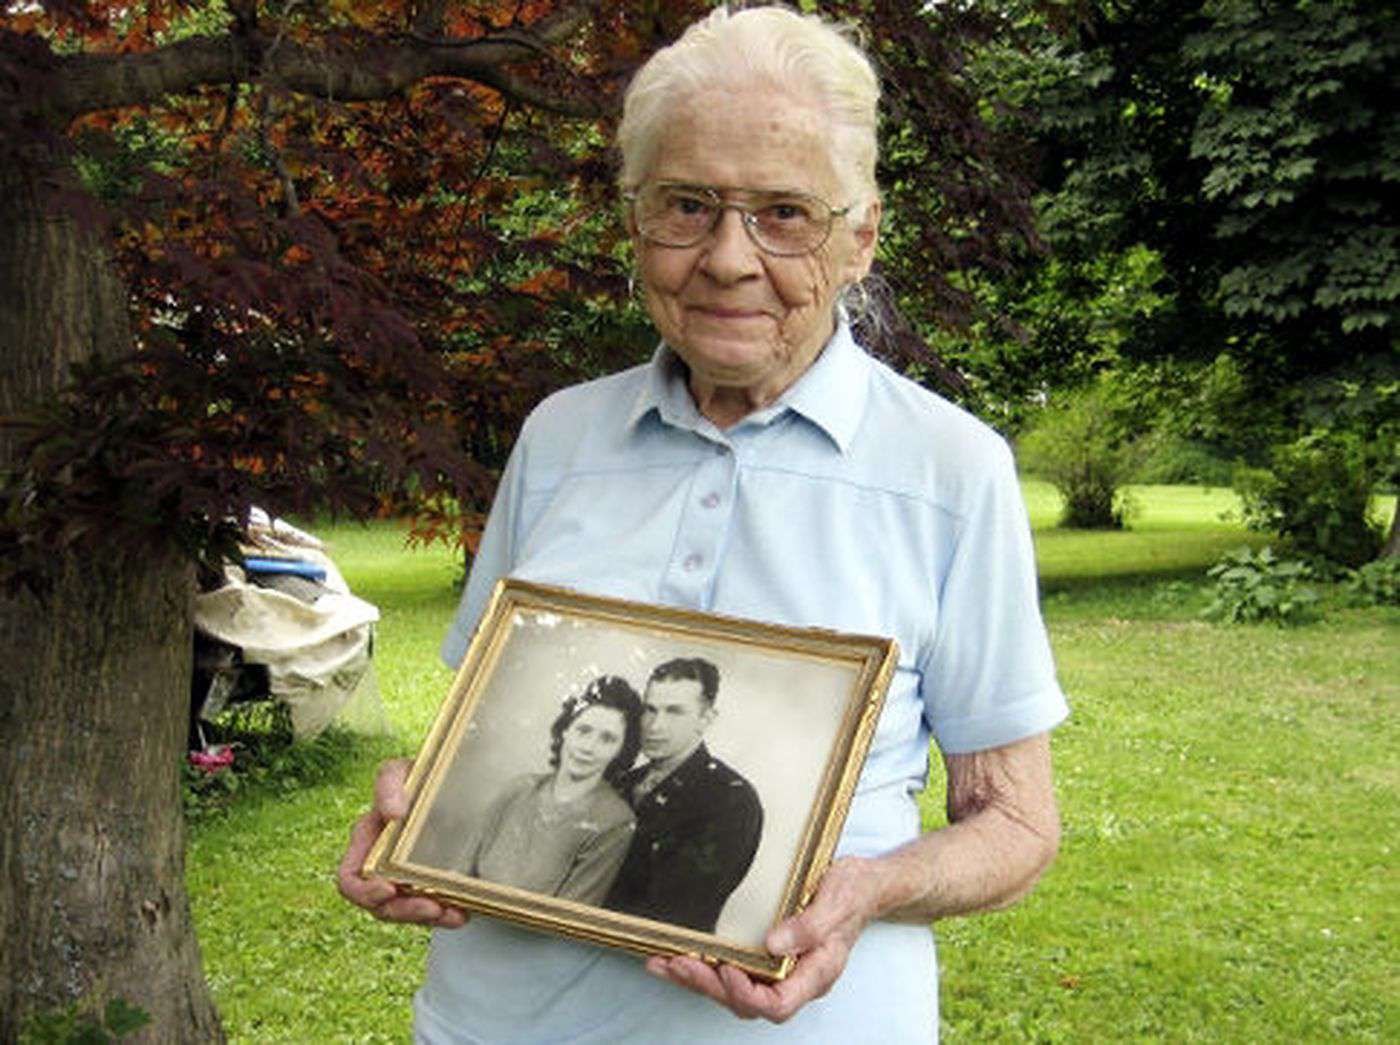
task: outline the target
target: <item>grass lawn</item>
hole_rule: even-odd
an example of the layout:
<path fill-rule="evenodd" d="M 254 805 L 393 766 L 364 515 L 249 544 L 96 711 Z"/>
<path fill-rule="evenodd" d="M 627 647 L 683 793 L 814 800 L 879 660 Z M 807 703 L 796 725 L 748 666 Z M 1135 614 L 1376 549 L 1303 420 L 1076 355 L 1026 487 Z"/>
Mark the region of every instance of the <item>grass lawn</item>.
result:
<path fill-rule="evenodd" d="M 1331 600 L 1321 621 L 1296 628 L 1220 627 L 1200 622 L 1203 566 L 1252 537 L 1222 515 L 1233 507 L 1230 493 L 1174 486 L 1138 489 L 1139 515 L 1126 533 L 1086 534 L 1051 530 L 1057 506 L 1049 488 L 1029 482 L 1027 490 L 1042 568 L 1046 616 L 1073 716 L 1054 736 L 1058 787 L 1065 829 L 1060 859 L 1032 896 L 1012 910 L 939 924 L 945 1041 L 1400 1041 L 1400 845 L 1399 610 L 1350 610 Z M 350 823 L 366 805 L 376 761 L 415 748 L 450 677 L 434 653 L 455 601 L 453 556 L 441 549 L 405 551 L 400 531 L 387 525 L 320 527 L 355 591 L 382 609 L 375 662 L 393 732 L 377 739 L 328 741 L 328 765 L 305 780 L 263 783 L 225 807 L 196 817 L 190 831 L 188 878 L 206 964 L 231 1039 L 242 1042 L 408 1041 L 410 996 L 422 974 L 425 934 L 363 918 L 337 898 L 332 877 Z M 928 825 L 941 821 L 941 780 L 925 796 Z"/>

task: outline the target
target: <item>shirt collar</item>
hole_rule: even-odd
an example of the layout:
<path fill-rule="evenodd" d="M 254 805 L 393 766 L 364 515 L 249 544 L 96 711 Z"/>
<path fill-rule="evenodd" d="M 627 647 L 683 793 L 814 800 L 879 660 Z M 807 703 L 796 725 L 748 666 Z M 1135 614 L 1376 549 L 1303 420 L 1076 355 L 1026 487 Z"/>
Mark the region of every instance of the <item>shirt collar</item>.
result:
<path fill-rule="evenodd" d="M 848 453 L 865 410 L 868 394 L 870 358 L 856 342 L 843 314 L 831 339 L 810 367 L 779 400 L 823 430 L 843 454 Z"/>
<path fill-rule="evenodd" d="M 870 359 L 855 341 L 843 314 L 832 337 L 809 369 L 765 412 L 774 417 L 788 407 L 821 429 L 843 454 L 848 452 L 864 412 L 867 400 Z M 629 427 L 634 427 L 653 410 L 664 423 L 693 430 L 702 420 L 687 387 L 685 367 L 671 348 L 662 341 L 654 353 L 644 381 L 627 419 Z"/>
<path fill-rule="evenodd" d="M 628 427 L 633 428 L 650 412 L 655 411 L 663 422 L 674 426 L 694 430 L 702 420 L 687 387 L 685 365 L 664 341 L 659 343 L 647 368 L 645 378 L 628 417 Z"/>

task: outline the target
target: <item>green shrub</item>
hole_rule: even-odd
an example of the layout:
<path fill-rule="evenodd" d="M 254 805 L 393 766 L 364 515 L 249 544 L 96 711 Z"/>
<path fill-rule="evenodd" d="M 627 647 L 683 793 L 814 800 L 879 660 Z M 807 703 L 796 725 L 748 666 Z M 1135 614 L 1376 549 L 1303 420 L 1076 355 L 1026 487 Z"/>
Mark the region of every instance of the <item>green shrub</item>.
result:
<path fill-rule="evenodd" d="M 1343 587 L 1350 601 L 1355 605 L 1368 606 L 1389 606 L 1400 605 L 1400 557 L 1391 557 L 1373 561 L 1348 572 Z"/>
<path fill-rule="evenodd" d="M 1312 575 L 1310 567 L 1302 561 L 1277 558 L 1269 547 L 1254 551 L 1247 547 L 1242 547 L 1224 555 L 1207 573 L 1215 582 L 1212 600 L 1203 613 L 1207 618 L 1233 623 L 1272 621 L 1280 624 L 1297 623 L 1310 617 L 1318 595 L 1301 583 Z"/>
<path fill-rule="evenodd" d="M 1154 432 L 1145 439 L 1142 462 L 1134 475 L 1137 482 L 1150 485 L 1184 485 L 1191 484 L 1213 487 L 1225 487 L 1231 484 L 1236 464 L 1206 444 L 1167 433 Z"/>
<path fill-rule="evenodd" d="M 1063 402 L 1047 408 L 1020 442 L 1017 450 L 1024 468 L 1051 483 L 1064 499 L 1064 510 L 1059 524 L 1068 528 L 1093 529 L 1122 529 L 1129 509 L 1123 488 L 1129 480 L 1139 455 L 1135 443 L 1123 436 L 1103 385 L 1071 394 Z"/>
<path fill-rule="evenodd" d="M 1274 449 L 1270 470 L 1238 469 L 1233 483 L 1242 500 L 1245 523 L 1252 529 L 1276 534 L 1289 555 L 1319 558 L 1354 568 L 1374 558 L 1382 544 L 1382 534 L 1369 515 L 1373 482 L 1366 446 L 1356 433 L 1319 431 Z"/>

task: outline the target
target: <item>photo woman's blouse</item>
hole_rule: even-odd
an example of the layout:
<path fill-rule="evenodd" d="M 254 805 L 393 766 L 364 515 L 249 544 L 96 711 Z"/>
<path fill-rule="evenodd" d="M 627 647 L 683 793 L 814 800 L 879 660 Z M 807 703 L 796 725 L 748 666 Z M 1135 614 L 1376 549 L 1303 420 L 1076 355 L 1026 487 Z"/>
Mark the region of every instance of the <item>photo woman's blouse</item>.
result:
<path fill-rule="evenodd" d="M 987 750 L 1048 730 L 1067 714 L 1040 615 L 1029 527 L 1008 446 L 978 420 L 867 356 L 842 324 L 817 361 L 776 403 L 723 432 L 699 414 L 688 391 L 683 364 L 663 345 L 649 364 L 552 395 L 531 414 L 512 453 L 453 625 L 442 646 L 444 661 L 459 663 L 496 580 L 506 575 L 593 593 L 794 625 L 895 637 L 901 655 L 838 848 L 838 855 L 875 856 L 914 838 L 921 829 L 915 796 L 926 785 L 931 741 L 950 754 Z M 710 1001 L 645 975 L 637 957 L 477 918 L 462 930 L 434 932 L 427 981 L 415 999 L 416 1033 L 421 1042 L 501 1041 L 562 1042 L 932 1041 L 937 1035 L 937 982 L 932 933 L 925 927 L 875 922 L 864 932 L 834 989 L 781 1026 L 738 1019 Z"/>
<path fill-rule="evenodd" d="M 455 865 L 464 873 L 501 884 L 596 905 L 605 897 L 628 850 L 636 823 L 631 809 L 609 784 L 601 781 L 587 792 L 562 802 L 553 796 L 554 773 L 522 775 L 507 783 L 485 812 L 480 828 L 469 836 L 462 858 Z"/>

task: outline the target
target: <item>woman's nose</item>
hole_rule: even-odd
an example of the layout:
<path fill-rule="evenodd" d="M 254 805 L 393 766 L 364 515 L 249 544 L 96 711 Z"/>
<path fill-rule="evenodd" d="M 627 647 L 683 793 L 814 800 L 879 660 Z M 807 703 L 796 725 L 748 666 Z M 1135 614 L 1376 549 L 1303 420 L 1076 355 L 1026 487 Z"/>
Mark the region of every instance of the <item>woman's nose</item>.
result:
<path fill-rule="evenodd" d="M 758 249 L 744 226 L 745 214 L 736 208 L 730 207 L 722 211 L 717 225 L 712 232 L 702 262 L 703 269 L 713 278 L 721 282 L 733 282 L 758 272 L 761 268 Z"/>

